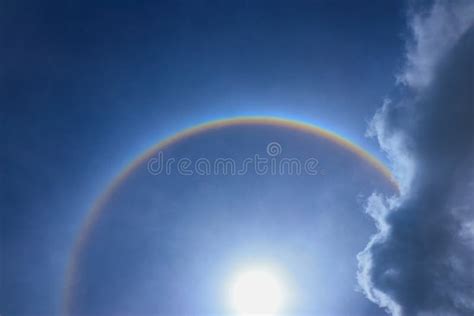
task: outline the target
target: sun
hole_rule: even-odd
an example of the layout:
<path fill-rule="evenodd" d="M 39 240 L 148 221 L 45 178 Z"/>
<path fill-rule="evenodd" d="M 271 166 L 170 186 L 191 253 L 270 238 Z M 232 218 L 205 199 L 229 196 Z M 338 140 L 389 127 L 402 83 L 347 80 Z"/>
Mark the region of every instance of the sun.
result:
<path fill-rule="evenodd" d="M 268 267 L 253 267 L 241 271 L 235 276 L 230 285 L 229 298 L 230 302 L 230 306 L 233 312 L 240 316 L 250 316 L 263 315 L 270 316 L 278 315 L 282 310 L 286 302 L 286 293 L 284 285 L 280 275 L 275 270 Z"/>

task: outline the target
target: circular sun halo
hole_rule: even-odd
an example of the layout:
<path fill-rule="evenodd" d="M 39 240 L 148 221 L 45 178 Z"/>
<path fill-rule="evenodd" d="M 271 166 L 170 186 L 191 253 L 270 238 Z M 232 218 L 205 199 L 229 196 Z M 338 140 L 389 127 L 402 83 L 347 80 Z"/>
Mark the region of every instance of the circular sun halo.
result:
<path fill-rule="evenodd" d="M 282 281 L 274 271 L 267 268 L 259 267 L 245 270 L 238 273 L 231 283 L 230 290 L 230 304 L 233 311 L 240 316 L 254 316 L 258 315 L 273 316 L 278 314 L 282 309 L 285 302 L 285 293 Z"/>

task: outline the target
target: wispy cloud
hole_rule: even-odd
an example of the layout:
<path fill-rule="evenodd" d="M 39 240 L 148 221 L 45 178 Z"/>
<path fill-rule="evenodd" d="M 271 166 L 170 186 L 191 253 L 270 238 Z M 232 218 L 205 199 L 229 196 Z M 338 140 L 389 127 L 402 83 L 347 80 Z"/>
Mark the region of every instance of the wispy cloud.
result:
<path fill-rule="evenodd" d="M 410 12 L 410 20 L 409 25 L 413 37 L 407 43 L 406 65 L 403 72 L 398 75 L 398 81 L 411 87 L 416 88 L 422 88 L 428 86 L 432 80 L 439 61 L 452 49 L 455 44 L 471 25 L 474 14 L 474 2 L 470 0 L 449 1 L 436 1 L 429 10 L 424 12 L 414 11 Z"/>

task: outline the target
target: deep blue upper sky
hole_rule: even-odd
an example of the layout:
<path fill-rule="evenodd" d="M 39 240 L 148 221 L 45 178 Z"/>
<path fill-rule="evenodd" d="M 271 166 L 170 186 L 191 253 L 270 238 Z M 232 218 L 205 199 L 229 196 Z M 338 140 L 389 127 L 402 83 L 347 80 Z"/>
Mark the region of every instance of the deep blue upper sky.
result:
<path fill-rule="evenodd" d="M 214 118 L 256 114 L 296 118 L 319 124 L 351 139 L 377 155 L 376 146 L 364 138 L 366 122 L 393 87 L 393 74 L 400 67 L 403 44 L 405 6 L 399 1 L 92 1 L 31 1 L 4 1 L 0 6 L 1 73 L 0 98 L 4 144 L 2 152 L 2 205 L 2 257 L 18 257 L 13 266 L 6 264 L 4 272 L 23 276 L 20 283 L 1 282 L 0 306 L 8 306 L 1 314 L 31 312 L 28 306 L 40 306 L 45 313 L 53 312 L 58 302 L 54 295 L 62 285 L 62 274 L 57 271 L 64 259 L 44 249 L 68 252 L 87 209 L 111 178 L 131 159 L 157 140 L 182 128 Z M 56 230 L 45 234 L 42 228 L 56 223 Z M 29 269 L 33 260 L 43 273 Z M 21 304 L 26 296 L 31 304 Z"/>

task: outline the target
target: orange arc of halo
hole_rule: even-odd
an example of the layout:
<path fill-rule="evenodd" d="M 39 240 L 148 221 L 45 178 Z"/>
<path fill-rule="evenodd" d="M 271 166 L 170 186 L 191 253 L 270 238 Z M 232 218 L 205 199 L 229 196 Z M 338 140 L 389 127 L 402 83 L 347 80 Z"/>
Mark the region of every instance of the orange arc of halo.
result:
<path fill-rule="evenodd" d="M 80 255 L 84 245 L 94 224 L 99 216 L 102 208 L 107 202 L 110 196 L 127 177 L 139 166 L 147 160 L 160 149 L 193 135 L 199 134 L 206 131 L 232 126 L 251 125 L 262 125 L 284 127 L 316 135 L 329 140 L 337 144 L 360 157 L 371 165 L 383 175 L 392 185 L 398 193 L 399 188 L 389 169 L 378 160 L 367 152 L 361 148 L 340 136 L 332 132 L 323 129 L 314 125 L 298 121 L 273 117 L 241 117 L 217 120 L 204 123 L 184 130 L 158 143 L 136 159 L 120 173 L 102 195 L 98 198 L 89 212 L 83 225 L 80 231 L 79 236 L 74 246 L 69 265 L 67 269 L 65 287 L 64 314 L 68 315 L 72 297 L 72 288 L 75 283 L 76 271 Z"/>

